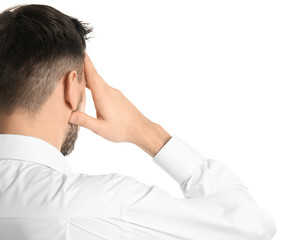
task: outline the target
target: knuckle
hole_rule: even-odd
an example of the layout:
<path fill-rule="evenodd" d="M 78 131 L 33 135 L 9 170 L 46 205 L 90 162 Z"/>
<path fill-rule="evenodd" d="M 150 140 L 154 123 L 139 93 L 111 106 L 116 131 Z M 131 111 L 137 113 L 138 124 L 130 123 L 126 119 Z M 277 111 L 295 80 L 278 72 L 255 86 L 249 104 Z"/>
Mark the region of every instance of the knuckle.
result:
<path fill-rule="evenodd" d="M 112 90 L 119 92 L 119 89 L 115 88 L 116 87 L 111 87 Z"/>
<path fill-rule="evenodd" d="M 118 94 L 122 94 L 122 93 L 119 89 L 115 88 L 113 88 L 116 93 Z"/>

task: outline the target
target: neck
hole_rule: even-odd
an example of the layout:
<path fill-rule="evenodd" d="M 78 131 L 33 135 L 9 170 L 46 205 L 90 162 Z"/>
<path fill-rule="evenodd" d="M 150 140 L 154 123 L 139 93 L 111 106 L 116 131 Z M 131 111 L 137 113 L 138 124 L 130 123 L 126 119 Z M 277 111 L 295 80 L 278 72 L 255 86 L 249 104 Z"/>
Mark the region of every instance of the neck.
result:
<path fill-rule="evenodd" d="M 47 116 L 39 115 L 35 120 L 31 120 L 26 117 L 25 114 L 18 113 L 14 113 L 9 116 L 0 115 L 0 134 L 15 134 L 35 137 L 43 140 L 51 144 L 60 150 L 63 139 L 62 132 L 63 134 L 64 130 L 58 126 L 62 126 L 60 124 L 56 124 L 56 119 L 53 119 Z M 57 126 L 55 128 L 51 126 Z"/>

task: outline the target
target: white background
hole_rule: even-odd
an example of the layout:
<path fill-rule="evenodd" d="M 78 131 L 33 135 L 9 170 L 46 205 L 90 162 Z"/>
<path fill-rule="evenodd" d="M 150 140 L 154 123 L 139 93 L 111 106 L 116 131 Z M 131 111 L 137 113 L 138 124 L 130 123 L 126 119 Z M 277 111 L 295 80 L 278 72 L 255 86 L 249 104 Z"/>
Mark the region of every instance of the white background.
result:
<path fill-rule="evenodd" d="M 119 88 L 132 103 L 147 117 L 163 126 L 172 135 L 177 135 L 205 157 L 217 159 L 237 174 L 245 183 L 260 206 L 273 216 L 277 225 L 275 240 L 306 239 L 305 226 L 306 204 L 306 158 L 305 154 L 306 138 L 306 83 L 306 27 L 306 9 L 302 1 L 271 1 L 267 0 L 245 1 L 217 1 L 156 1 L 57 1 L 12 1 L 0 3 L 1 10 L 18 3 L 42 3 L 50 5 L 67 14 L 89 23 L 94 27 L 93 38 L 87 42 L 87 51 L 104 80 L 114 87 Z M 151 157 L 139 148 L 129 143 L 113 143 L 98 136 L 86 129 L 81 128 L 75 150 L 68 158 L 75 171 L 91 174 L 103 174 L 115 172 L 136 177 L 148 185 L 156 185 L 165 190 L 175 197 L 183 197 L 179 187 L 175 181 L 151 161 Z M 86 89 L 87 99 L 86 112 L 92 116 L 96 115 L 90 91 Z"/>

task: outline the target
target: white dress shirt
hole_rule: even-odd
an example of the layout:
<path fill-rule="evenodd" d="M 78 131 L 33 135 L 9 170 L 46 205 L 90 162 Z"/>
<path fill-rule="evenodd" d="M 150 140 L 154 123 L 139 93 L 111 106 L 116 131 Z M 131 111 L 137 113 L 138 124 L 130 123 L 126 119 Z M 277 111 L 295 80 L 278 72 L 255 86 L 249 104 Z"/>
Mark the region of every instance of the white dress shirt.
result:
<path fill-rule="evenodd" d="M 185 198 L 174 198 L 156 185 L 149 186 L 139 181 L 134 177 L 112 173 L 100 175 L 77 174 L 72 171 L 66 159 L 56 147 L 41 139 L 28 136 L 9 134 L 0 134 L 0 240 L 140 240 L 267 240 L 272 238 L 276 232 L 275 221 L 255 201 L 250 195 L 246 187 L 236 175 L 218 161 L 204 158 L 191 147 L 177 136 L 173 136 L 154 157 L 153 161 L 173 178 L 179 185 Z"/>

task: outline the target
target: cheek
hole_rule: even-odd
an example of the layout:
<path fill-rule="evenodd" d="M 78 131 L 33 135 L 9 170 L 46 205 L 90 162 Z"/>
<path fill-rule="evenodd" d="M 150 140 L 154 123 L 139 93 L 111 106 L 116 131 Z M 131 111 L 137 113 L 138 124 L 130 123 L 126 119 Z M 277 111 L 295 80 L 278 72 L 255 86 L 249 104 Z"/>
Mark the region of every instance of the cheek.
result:
<path fill-rule="evenodd" d="M 81 111 L 84 112 L 85 112 L 86 102 L 86 96 L 84 91 L 83 99 L 81 107 Z"/>
<path fill-rule="evenodd" d="M 83 97 L 84 101 L 84 108 L 85 110 L 86 102 L 86 91 L 84 89 L 84 99 Z"/>
<path fill-rule="evenodd" d="M 84 101 L 81 107 L 81 112 L 85 112 L 85 104 Z"/>

